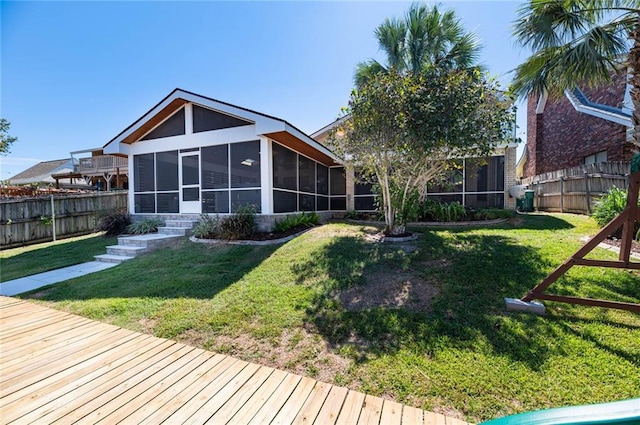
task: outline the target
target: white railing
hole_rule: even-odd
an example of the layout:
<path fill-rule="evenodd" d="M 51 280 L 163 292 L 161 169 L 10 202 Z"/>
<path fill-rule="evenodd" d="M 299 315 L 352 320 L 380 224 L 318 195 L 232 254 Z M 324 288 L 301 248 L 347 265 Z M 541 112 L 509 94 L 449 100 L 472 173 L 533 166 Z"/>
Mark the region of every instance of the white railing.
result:
<path fill-rule="evenodd" d="M 115 172 L 118 168 L 121 174 L 126 172 L 128 167 L 128 162 L 127 158 L 118 156 L 108 155 L 101 155 L 85 158 L 80 158 L 77 170 L 78 173 L 87 175 L 92 174 L 99 174 L 111 172 Z"/>

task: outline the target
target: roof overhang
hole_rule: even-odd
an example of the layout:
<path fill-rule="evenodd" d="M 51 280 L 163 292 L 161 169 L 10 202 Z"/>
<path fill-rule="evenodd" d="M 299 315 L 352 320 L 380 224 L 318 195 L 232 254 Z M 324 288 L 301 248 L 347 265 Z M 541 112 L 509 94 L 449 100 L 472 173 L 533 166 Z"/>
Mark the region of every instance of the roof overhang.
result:
<path fill-rule="evenodd" d="M 323 136 L 331 131 L 337 126 L 341 124 L 347 119 L 349 118 L 349 114 L 344 116 L 323 127 L 310 135 L 313 139 L 317 139 L 319 137 Z"/>
<path fill-rule="evenodd" d="M 105 154 L 116 154 L 120 152 L 119 144 L 132 144 L 138 140 L 174 113 L 186 103 L 192 103 L 213 109 L 221 112 L 254 123 L 256 134 L 268 137 L 282 144 L 300 152 L 327 165 L 338 165 L 337 157 L 327 148 L 284 120 L 244 108 L 193 93 L 180 89 L 176 89 L 167 96 L 132 124 L 103 146 Z"/>
<path fill-rule="evenodd" d="M 565 95 L 576 111 L 629 127 L 632 127 L 632 122 L 631 115 L 624 112 L 622 109 L 596 103 L 589 100 L 580 89 L 576 88 L 572 90 L 565 90 Z"/>
<path fill-rule="evenodd" d="M 535 110 L 536 114 L 542 114 L 544 111 L 548 98 L 548 92 L 544 91 L 539 97 L 538 101 L 536 105 L 536 109 Z"/>
<path fill-rule="evenodd" d="M 332 166 L 340 164 L 337 157 L 328 149 L 308 136 L 286 123 L 285 130 L 267 133 L 262 134 L 281 144 L 299 152 L 311 158 L 328 166 Z"/>
<path fill-rule="evenodd" d="M 628 127 L 632 127 L 632 121 L 631 114 L 624 109 L 601 104 L 590 101 L 580 89 L 577 87 L 571 90 L 568 89 L 564 91 L 565 96 L 573 107 L 577 112 L 596 117 Z M 536 105 L 535 114 L 543 114 L 548 100 L 548 94 L 545 90 L 540 96 Z"/>

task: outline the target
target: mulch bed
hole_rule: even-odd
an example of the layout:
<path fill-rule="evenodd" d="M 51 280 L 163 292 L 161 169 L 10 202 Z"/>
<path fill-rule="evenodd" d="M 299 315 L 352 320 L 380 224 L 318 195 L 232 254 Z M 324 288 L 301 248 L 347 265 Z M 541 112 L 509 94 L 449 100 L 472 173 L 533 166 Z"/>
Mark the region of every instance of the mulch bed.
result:
<path fill-rule="evenodd" d="M 620 248 L 621 246 L 621 239 L 615 238 L 604 239 L 604 243 Z M 631 250 L 632 253 L 635 253 L 640 255 L 640 242 L 636 241 L 632 241 L 632 245 Z"/>

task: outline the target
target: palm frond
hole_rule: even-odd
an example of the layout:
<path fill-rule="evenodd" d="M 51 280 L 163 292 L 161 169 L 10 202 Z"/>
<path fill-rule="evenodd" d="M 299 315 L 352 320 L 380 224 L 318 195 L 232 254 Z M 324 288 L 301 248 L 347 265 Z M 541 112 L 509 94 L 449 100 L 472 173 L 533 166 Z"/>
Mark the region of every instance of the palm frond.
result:
<path fill-rule="evenodd" d="M 379 43 L 380 48 L 386 55 L 389 66 L 394 68 L 400 70 L 405 68 L 404 56 L 405 48 L 405 42 L 406 28 L 405 23 L 397 19 L 386 19 L 381 25 L 377 27 L 374 33 Z"/>
<path fill-rule="evenodd" d="M 518 18 L 514 26 L 514 34 L 518 42 L 525 47 L 529 47 L 534 51 L 549 47 L 562 45 L 573 39 L 587 29 L 594 18 L 593 12 L 588 12 L 577 7 L 580 1 L 572 0 L 531 0 L 530 2 L 520 7 L 518 11 Z"/>
<path fill-rule="evenodd" d="M 386 68 L 378 62 L 372 59 L 364 62 L 361 62 L 356 65 L 356 69 L 354 73 L 354 82 L 357 87 L 362 87 L 370 81 L 374 75 L 387 72 Z"/>
<path fill-rule="evenodd" d="M 520 9 L 514 33 L 520 43 L 533 49 L 534 54 L 516 69 L 516 74 L 511 87 L 515 94 L 523 96 L 529 93 L 538 94 L 546 90 L 551 96 L 561 96 L 565 89 L 581 85 L 596 86 L 610 81 L 613 74 L 619 72 L 631 47 L 629 36 L 640 23 L 640 11 L 637 0 L 532 0 Z M 636 9 L 629 8 L 635 3 Z"/>

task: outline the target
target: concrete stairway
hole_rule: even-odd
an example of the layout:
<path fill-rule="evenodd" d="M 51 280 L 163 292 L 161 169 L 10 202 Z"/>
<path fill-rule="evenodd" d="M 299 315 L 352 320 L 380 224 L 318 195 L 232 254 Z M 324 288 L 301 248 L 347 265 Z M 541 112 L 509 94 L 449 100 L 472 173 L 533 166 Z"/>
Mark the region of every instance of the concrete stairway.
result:
<path fill-rule="evenodd" d="M 94 257 L 97 261 L 120 264 L 122 262 L 167 246 L 173 245 L 192 233 L 192 228 L 198 222 L 193 220 L 167 220 L 164 227 L 158 227 L 158 233 L 130 236 L 118 237 L 118 245 L 108 246 L 106 254 L 98 255 Z"/>

